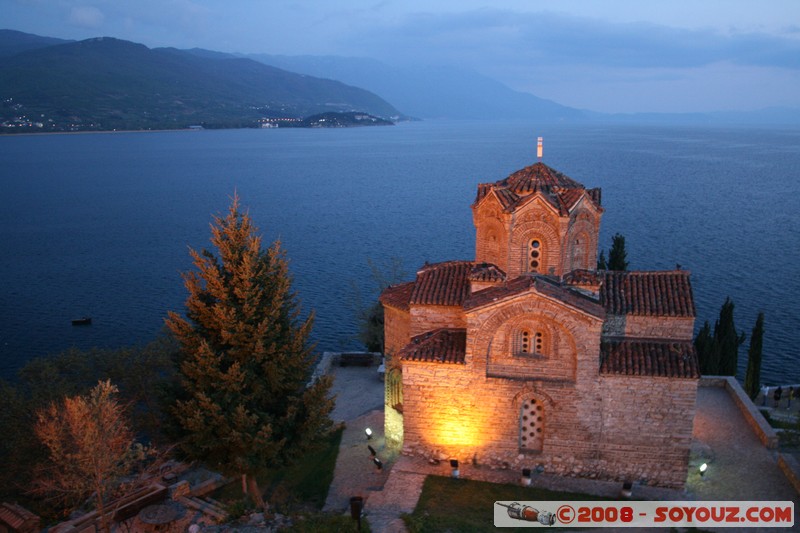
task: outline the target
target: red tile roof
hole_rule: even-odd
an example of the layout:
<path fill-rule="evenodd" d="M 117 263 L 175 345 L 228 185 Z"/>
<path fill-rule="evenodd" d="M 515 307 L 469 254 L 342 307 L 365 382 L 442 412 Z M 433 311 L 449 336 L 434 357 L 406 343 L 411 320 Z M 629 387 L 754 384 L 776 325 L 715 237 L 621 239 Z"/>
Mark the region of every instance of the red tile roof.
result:
<path fill-rule="evenodd" d="M 39 531 L 40 518 L 36 515 L 24 508 L 16 504 L 4 502 L 0 506 L 0 524 L 4 524 L 16 531 Z"/>
<path fill-rule="evenodd" d="M 603 281 L 603 276 L 594 270 L 576 269 L 564 275 L 563 280 L 565 284 L 578 286 L 587 285 L 598 285 Z"/>
<path fill-rule="evenodd" d="M 448 261 L 424 266 L 417 274 L 416 280 L 408 304 L 427 305 L 461 306 L 470 292 L 468 277 L 474 264 L 470 261 Z"/>
<path fill-rule="evenodd" d="M 468 280 L 472 281 L 495 282 L 500 282 L 505 281 L 506 275 L 504 271 L 495 265 L 490 263 L 482 263 L 476 264 L 472 267 Z"/>
<path fill-rule="evenodd" d="M 513 173 L 506 178 L 494 183 L 479 184 L 475 205 L 493 190 L 497 195 L 498 199 L 505 210 L 509 211 L 535 193 L 540 192 L 547 201 L 557 209 L 562 216 L 566 216 L 579 200 L 585 195 L 600 209 L 600 189 L 592 189 L 587 192 L 583 185 L 560 172 L 542 163 L 538 162 Z"/>
<path fill-rule="evenodd" d="M 465 364 L 466 329 L 438 329 L 412 338 L 410 343 L 397 353 L 402 361 L 412 361 L 457 364 Z"/>
<path fill-rule="evenodd" d="M 560 203 L 560 211 L 566 213 L 578 202 L 585 192 L 583 189 L 561 189 L 556 193 Z"/>
<path fill-rule="evenodd" d="M 623 340 L 607 341 L 601 343 L 601 360 L 600 373 L 608 375 L 647 376 L 696 379 L 700 376 L 697 356 L 693 345 L 690 341 L 676 342 L 668 342 L 622 339 Z"/>
<path fill-rule="evenodd" d="M 540 162 L 534 164 L 519 170 L 513 173 L 506 178 L 495 183 L 496 186 L 507 188 L 518 194 L 522 194 L 526 195 L 539 190 L 549 190 L 554 188 L 575 189 L 584 189 L 583 185 L 560 172 Z"/>
<path fill-rule="evenodd" d="M 684 317 L 694 317 L 696 313 L 688 270 L 673 271 L 637 272 L 607 271 L 600 273 L 603 281 L 600 291 L 600 301 L 609 314 L 621 315 Z"/>
<path fill-rule="evenodd" d="M 470 310 L 527 292 L 532 289 L 541 294 L 551 297 L 571 306 L 590 314 L 601 318 L 605 318 L 605 312 L 601 305 L 594 299 L 589 297 L 566 285 L 562 284 L 556 280 L 545 276 L 523 275 L 498 286 L 489 288 L 473 293 L 464 303 L 465 309 Z"/>
<path fill-rule="evenodd" d="M 470 261 L 450 261 L 426 265 L 417 272 L 416 280 L 414 281 L 388 287 L 381 294 L 379 300 L 382 304 L 402 310 L 408 310 L 411 305 L 425 305 L 462 306 L 470 291 L 470 280 L 489 282 L 503 282 L 506 277 L 504 272 L 498 267 L 489 263 L 477 263 Z"/>
<path fill-rule="evenodd" d="M 402 310 L 409 310 L 409 299 L 414 288 L 415 282 L 412 281 L 396 285 L 392 285 L 386 288 L 380 295 L 379 300 L 382 304 Z"/>

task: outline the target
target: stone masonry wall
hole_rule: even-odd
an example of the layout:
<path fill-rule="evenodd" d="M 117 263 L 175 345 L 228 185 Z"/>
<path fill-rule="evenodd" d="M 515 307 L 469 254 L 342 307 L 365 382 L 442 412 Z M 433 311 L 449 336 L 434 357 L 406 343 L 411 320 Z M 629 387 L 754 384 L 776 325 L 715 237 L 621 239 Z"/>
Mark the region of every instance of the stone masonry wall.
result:
<path fill-rule="evenodd" d="M 630 481 L 674 488 L 682 488 L 687 473 L 697 381 L 693 380 L 672 380 L 661 378 L 598 377 L 594 382 L 578 385 L 479 377 L 470 368 L 452 365 L 406 362 L 404 366 L 404 453 L 442 460 L 454 458 L 482 465 L 518 469 L 543 465 L 547 473 L 619 481 Z M 543 406 L 544 443 L 540 452 L 520 448 L 520 405 L 531 397 Z"/>
<path fill-rule="evenodd" d="M 578 394 L 574 385 L 565 383 L 524 382 L 505 379 L 490 379 L 477 375 L 464 366 L 405 362 L 404 370 L 404 453 L 442 460 L 454 458 L 479 464 L 501 467 L 523 468 L 543 464 L 548 472 L 572 475 L 589 472 L 588 467 L 595 457 L 601 419 L 600 399 L 596 393 Z M 541 452 L 521 449 L 520 412 L 523 401 L 534 398 L 543 408 L 544 443 Z"/>
<path fill-rule="evenodd" d="M 410 327 L 410 338 L 433 330 L 441 328 L 463 328 L 467 325 L 464 316 L 463 309 L 459 306 L 413 305 L 410 314 L 411 318 Z"/>
<path fill-rule="evenodd" d="M 603 397 L 602 418 L 602 431 L 598 469 L 615 475 L 616 479 L 642 482 L 675 488 L 682 487 L 686 479 L 696 404 L 698 380 L 631 376 L 611 376 L 603 375 L 600 379 L 600 391 Z"/>
<path fill-rule="evenodd" d="M 384 351 L 388 356 L 396 353 L 410 342 L 410 317 L 409 312 L 393 308 L 388 306 L 384 306 L 384 332 L 385 336 L 384 347 Z"/>
<path fill-rule="evenodd" d="M 510 215 L 504 214 L 501 206 L 493 195 L 484 200 L 478 209 L 473 211 L 473 223 L 476 229 L 476 246 L 475 261 L 493 263 L 503 270 L 507 271 L 508 251 L 508 225 L 510 221 Z"/>
<path fill-rule="evenodd" d="M 608 315 L 602 331 L 604 336 L 661 339 L 685 340 L 692 341 L 693 335 L 694 317 L 665 317 L 622 315 Z"/>

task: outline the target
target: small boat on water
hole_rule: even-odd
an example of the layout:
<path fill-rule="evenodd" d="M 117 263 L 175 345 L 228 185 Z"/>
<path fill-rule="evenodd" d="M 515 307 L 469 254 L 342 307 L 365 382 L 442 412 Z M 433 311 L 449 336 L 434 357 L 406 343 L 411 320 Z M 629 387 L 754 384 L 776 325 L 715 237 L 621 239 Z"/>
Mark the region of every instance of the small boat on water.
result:
<path fill-rule="evenodd" d="M 91 325 L 92 321 L 92 318 L 90 317 L 85 316 L 85 317 L 76 318 L 71 320 L 72 325 L 75 326 L 87 325 Z"/>

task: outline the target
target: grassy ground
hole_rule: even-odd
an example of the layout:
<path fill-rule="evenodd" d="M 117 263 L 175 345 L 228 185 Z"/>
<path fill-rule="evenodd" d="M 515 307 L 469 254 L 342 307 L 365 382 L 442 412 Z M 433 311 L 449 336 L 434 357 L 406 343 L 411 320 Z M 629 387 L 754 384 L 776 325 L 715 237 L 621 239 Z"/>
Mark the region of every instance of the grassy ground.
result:
<path fill-rule="evenodd" d="M 267 498 L 273 506 L 309 509 L 320 510 L 324 505 L 330 485 L 333 479 L 334 471 L 343 429 L 343 427 L 333 433 L 321 448 L 309 454 L 295 465 L 270 472 L 266 478 L 259 480 Z"/>
<path fill-rule="evenodd" d="M 362 533 L 369 533 L 370 529 L 366 520 L 362 520 L 361 529 L 358 529 L 357 522 L 347 515 L 333 515 L 321 513 L 310 513 L 294 519 L 293 524 L 290 528 L 286 529 L 286 533 L 336 533 L 340 532 L 345 533 L 355 533 L 359 531 Z"/>
<path fill-rule="evenodd" d="M 263 492 L 265 500 L 269 502 L 271 511 L 288 514 L 319 511 L 324 505 L 330 483 L 332 482 L 335 465 L 343 429 L 339 429 L 331 434 L 329 438 L 322 442 L 319 448 L 311 452 L 295 464 L 290 466 L 272 470 L 259 479 L 259 485 Z M 241 483 L 234 482 L 221 489 L 213 497 L 227 504 L 232 516 L 240 515 L 252 509 L 249 499 L 241 491 Z"/>
<path fill-rule="evenodd" d="M 433 476 L 429 476 L 425 480 L 419 502 L 413 513 L 404 517 L 407 527 L 411 533 L 443 532 L 471 532 L 494 531 L 494 502 L 506 500 L 519 501 L 552 500 L 596 500 L 607 499 L 580 494 L 550 491 L 533 487 L 523 487 L 519 485 L 503 485 L 484 482 Z M 511 532 L 517 529 L 503 528 Z"/>

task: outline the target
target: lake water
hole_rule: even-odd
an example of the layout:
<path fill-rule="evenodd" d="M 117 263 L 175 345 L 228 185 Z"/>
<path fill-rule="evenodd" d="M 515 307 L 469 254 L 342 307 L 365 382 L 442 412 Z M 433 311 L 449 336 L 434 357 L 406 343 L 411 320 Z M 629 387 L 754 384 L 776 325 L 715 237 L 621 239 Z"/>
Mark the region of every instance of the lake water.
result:
<path fill-rule="evenodd" d="M 735 301 L 737 326 L 749 334 L 759 310 L 766 312 L 763 376 L 767 383 L 800 382 L 800 316 L 795 299 L 800 293 L 800 184 L 800 129 L 542 125 L 527 123 L 458 122 L 430 121 L 371 128 L 311 130 L 241 130 L 1 137 L 0 151 L 0 376 L 7 378 L 28 359 L 72 347 L 116 347 L 149 341 L 158 333 L 168 310 L 181 310 L 186 296 L 179 273 L 192 268 L 187 247 L 208 247 L 211 215 L 225 211 L 235 190 L 268 241 L 281 238 L 290 259 L 296 289 L 305 310 L 314 308 L 317 316 L 313 336 L 320 350 L 357 348 L 354 306 L 377 295 L 367 261 L 386 266 L 392 257 L 401 257 L 408 280 L 423 262 L 474 258 L 474 233 L 470 208 L 479 182 L 496 181 L 535 161 L 535 137 L 544 136 L 544 162 L 588 187 L 603 187 L 602 247 L 608 249 L 613 233 L 624 233 L 632 269 L 673 269 L 677 263 L 692 271 L 699 327 L 706 318 L 713 323 L 726 296 Z M 94 317 L 91 327 L 72 327 L 70 319 L 86 315 Z M 740 355 L 740 368 L 746 364 L 746 343 Z"/>

